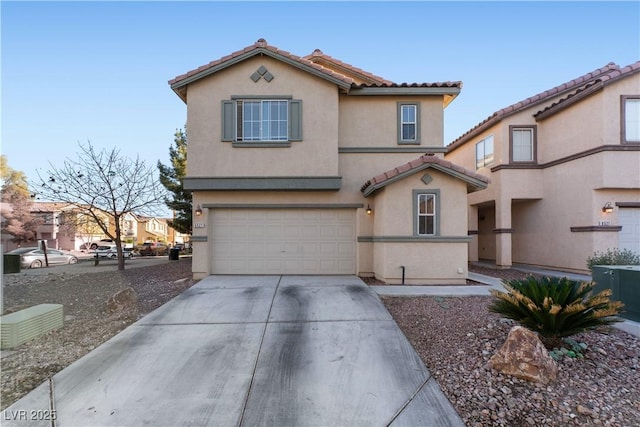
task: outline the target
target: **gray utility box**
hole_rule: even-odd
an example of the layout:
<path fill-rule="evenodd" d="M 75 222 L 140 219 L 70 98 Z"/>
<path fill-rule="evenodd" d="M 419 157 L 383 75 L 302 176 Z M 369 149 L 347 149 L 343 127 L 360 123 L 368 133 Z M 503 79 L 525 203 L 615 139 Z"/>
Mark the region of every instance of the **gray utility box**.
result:
<path fill-rule="evenodd" d="M 620 316 L 627 319 L 640 322 L 640 266 L 594 266 L 592 271 L 593 279 L 596 284 L 594 288 L 594 294 L 608 288 L 612 290 L 611 300 L 616 300 L 624 303 L 623 312 Z"/>

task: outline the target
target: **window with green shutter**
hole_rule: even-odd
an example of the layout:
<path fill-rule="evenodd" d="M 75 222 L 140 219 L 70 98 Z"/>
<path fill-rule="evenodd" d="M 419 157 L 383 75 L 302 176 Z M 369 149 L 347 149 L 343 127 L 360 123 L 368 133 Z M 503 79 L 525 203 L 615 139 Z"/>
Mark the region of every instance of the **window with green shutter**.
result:
<path fill-rule="evenodd" d="M 262 143 L 272 143 L 276 144 L 285 142 L 302 140 L 302 100 L 275 98 L 256 98 L 239 97 L 235 99 L 222 101 L 222 140 L 249 144 Z"/>

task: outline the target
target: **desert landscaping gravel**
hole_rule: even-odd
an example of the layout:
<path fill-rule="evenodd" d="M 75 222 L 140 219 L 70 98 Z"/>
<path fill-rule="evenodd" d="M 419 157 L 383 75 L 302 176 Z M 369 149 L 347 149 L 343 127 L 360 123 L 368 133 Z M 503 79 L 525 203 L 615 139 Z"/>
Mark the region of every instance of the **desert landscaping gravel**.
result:
<path fill-rule="evenodd" d="M 582 359 L 564 358 L 559 362 L 558 379 L 546 386 L 504 375 L 487 368 L 487 362 L 503 344 L 514 323 L 487 310 L 491 297 L 458 297 L 382 298 L 385 304 L 467 426 L 586 426 L 590 425 L 640 427 L 640 339 L 615 328 L 609 328 L 601 332 L 584 333 L 571 338 L 589 345 Z M 501 271 L 475 269 L 476 272 L 507 278 L 516 278 L 524 274 L 513 270 Z"/>
<path fill-rule="evenodd" d="M 4 409 L 55 374 L 118 333 L 137 319 L 162 305 L 194 284 L 191 272 L 191 258 L 182 258 L 178 261 L 173 261 L 147 267 L 133 268 L 117 271 L 115 262 L 104 262 L 92 272 L 94 263 L 86 261 L 81 265 L 54 267 L 47 269 L 30 270 L 20 273 L 3 275 L 5 314 L 38 304 L 47 303 L 63 304 L 64 310 L 64 327 L 10 350 L 3 350 L 0 363 L 1 373 L 1 408 Z M 111 313 L 107 310 L 106 302 L 114 293 L 130 287 L 137 294 L 137 309 Z"/>
<path fill-rule="evenodd" d="M 548 385 L 540 385 L 500 374 L 487 368 L 487 361 L 503 344 L 513 323 L 487 311 L 490 297 L 384 297 L 383 301 L 467 426 L 554 426 L 591 425 L 640 427 L 640 339 L 614 328 L 582 334 L 573 338 L 588 345 L 584 359 L 565 358 L 559 362 L 558 380 Z M 65 306 L 65 327 L 2 354 L 2 408 L 5 408 L 54 374 L 110 338 L 140 317 L 163 304 L 194 284 L 191 278 L 191 260 L 182 259 L 159 265 L 119 271 L 73 273 L 72 269 L 61 273 L 4 275 L 5 289 L 5 309 L 12 311 L 40 303 L 59 303 Z M 108 313 L 105 301 L 118 291 L 130 287 L 137 293 L 137 312 Z M 523 277 L 523 273 L 512 270 L 496 270 L 473 268 L 475 272 L 506 278 Z M 382 283 L 367 280 L 371 286 Z"/>

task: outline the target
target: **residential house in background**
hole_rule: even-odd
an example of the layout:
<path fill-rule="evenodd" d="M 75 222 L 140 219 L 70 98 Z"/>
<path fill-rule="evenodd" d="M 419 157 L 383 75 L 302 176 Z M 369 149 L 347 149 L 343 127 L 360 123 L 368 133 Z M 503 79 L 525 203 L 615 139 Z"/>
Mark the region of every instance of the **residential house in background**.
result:
<path fill-rule="evenodd" d="M 508 267 L 516 263 L 580 272 L 587 272 L 586 259 L 596 251 L 616 248 L 627 249 L 640 253 L 640 61 L 623 68 L 613 63 L 497 111 L 449 145 L 445 158 L 490 178 L 491 183 L 488 188 L 469 195 L 469 233 L 473 239 L 469 247 L 469 260 L 492 260 L 500 267 Z"/>
<path fill-rule="evenodd" d="M 136 243 L 139 244 L 146 242 L 168 242 L 168 223 L 162 218 L 143 216 L 137 215 L 137 230 L 135 238 Z"/>
<path fill-rule="evenodd" d="M 395 83 L 338 60 L 317 50 L 303 58 L 279 49 L 262 40 L 169 81 L 170 86 L 187 105 L 187 126 L 189 130 L 188 167 L 184 188 L 193 191 L 194 220 L 192 242 L 194 250 L 193 272 L 196 279 L 210 274 L 356 274 L 375 277 L 390 283 L 465 283 L 467 276 L 467 193 L 487 188 L 487 177 L 444 160 L 443 119 L 444 109 L 460 93 L 461 82 L 417 83 Z"/>

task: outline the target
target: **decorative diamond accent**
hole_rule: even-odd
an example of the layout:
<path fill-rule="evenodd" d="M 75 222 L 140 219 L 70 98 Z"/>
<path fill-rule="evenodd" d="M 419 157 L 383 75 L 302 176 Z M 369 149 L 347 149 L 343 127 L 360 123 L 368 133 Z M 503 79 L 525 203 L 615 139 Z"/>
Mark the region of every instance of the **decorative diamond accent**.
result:
<path fill-rule="evenodd" d="M 264 76 L 268 71 L 265 66 L 260 66 L 258 70 L 256 71 L 262 76 Z"/>
<path fill-rule="evenodd" d="M 261 77 L 259 73 L 255 72 L 249 77 L 255 82 L 257 82 Z"/>
<path fill-rule="evenodd" d="M 421 180 L 427 185 L 434 179 L 427 173 L 426 173 L 422 176 Z"/>
<path fill-rule="evenodd" d="M 268 72 L 263 76 L 266 81 L 269 82 L 273 80 L 274 76 L 269 72 Z"/>

